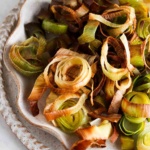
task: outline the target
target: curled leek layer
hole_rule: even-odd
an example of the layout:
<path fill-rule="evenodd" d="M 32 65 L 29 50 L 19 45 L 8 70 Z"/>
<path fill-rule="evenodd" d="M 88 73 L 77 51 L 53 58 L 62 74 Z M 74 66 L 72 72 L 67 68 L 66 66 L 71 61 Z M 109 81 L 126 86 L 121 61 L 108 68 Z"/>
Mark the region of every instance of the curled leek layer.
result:
<path fill-rule="evenodd" d="M 130 54 L 127 40 L 125 35 L 122 35 L 121 38 L 121 40 L 124 45 L 124 47 L 122 47 L 117 40 L 111 37 L 108 37 L 105 41 L 102 46 L 101 54 L 100 58 L 100 62 L 102 67 L 103 73 L 110 79 L 114 81 L 120 80 L 123 77 L 128 73 L 128 70 L 131 70 L 130 59 Z M 107 45 L 111 45 L 114 49 L 114 50 L 117 54 L 118 55 L 118 59 L 117 60 L 120 60 L 120 66 L 113 67 L 116 65 L 118 65 L 118 63 L 115 58 L 115 61 L 110 64 L 108 60 L 109 54 L 109 46 Z M 126 55 L 124 53 L 124 49 L 125 47 L 125 51 Z M 113 56 L 112 57 L 113 59 Z"/>
<path fill-rule="evenodd" d="M 137 117 L 136 118 L 140 117 L 149 118 L 150 116 L 150 100 L 147 94 L 143 92 L 137 92 L 131 91 L 133 92 L 129 92 L 126 96 L 126 97 L 123 98 L 121 105 L 122 111 L 127 114 L 133 117 Z"/>
<path fill-rule="evenodd" d="M 110 9 L 104 11 L 102 15 L 98 14 L 89 13 L 89 20 L 96 20 L 100 22 L 104 25 L 105 25 L 103 29 L 100 30 L 105 30 L 101 32 L 105 33 L 105 32 L 109 35 L 115 37 L 117 37 L 123 33 L 125 33 L 125 32 L 130 34 L 131 33 L 135 30 L 135 18 L 136 20 L 135 12 L 133 8 L 129 6 L 120 6 Z"/>
<path fill-rule="evenodd" d="M 87 95 L 86 94 L 82 94 L 81 96 L 77 94 L 66 94 L 64 95 L 59 96 L 51 103 L 47 103 L 47 104 L 44 110 L 44 114 L 47 120 L 47 121 L 51 121 L 55 120 L 56 123 L 63 131 L 71 133 L 72 132 L 73 132 L 88 121 L 86 120 L 88 119 L 86 110 L 84 106 L 85 100 L 87 99 Z"/>
<path fill-rule="evenodd" d="M 22 74 L 26 76 L 30 76 L 39 74 L 40 73 L 44 70 L 44 66 L 43 62 L 39 58 L 37 54 L 38 51 L 40 47 L 39 46 L 41 45 L 39 40 L 35 37 L 30 37 L 30 38 L 26 40 L 22 43 L 18 45 L 13 45 L 10 50 L 9 55 L 9 59 L 10 57 L 11 62 L 16 70 L 17 70 Z"/>
<path fill-rule="evenodd" d="M 81 88 L 88 84 L 92 76 L 92 70 L 87 60 L 82 57 L 76 56 L 66 55 L 62 56 L 57 56 L 57 53 L 56 56 L 47 66 L 44 71 L 44 76 L 46 83 L 52 91 L 53 91 L 57 93 L 68 93 L 68 92 L 72 93 L 76 92 Z M 52 68 L 53 64 L 55 68 L 55 73 L 51 72 L 53 71 Z M 56 86 L 53 85 L 56 84 Z"/>
<path fill-rule="evenodd" d="M 126 117 L 123 116 L 120 121 L 119 124 L 119 128 L 122 133 L 127 136 L 130 136 L 136 134 L 140 132 L 144 129 L 145 125 L 145 122 L 138 123 L 134 123 L 127 120 Z"/>
<path fill-rule="evenodd" d="M 142 91 L 146 92 L 148 95 L 148 93 L 150 86 L 150 74 L 145 74 L 147 75 L 141 75 L 136 77 L 133 82 L 133 90 L 136 91 L 140 91 L 138 92 Z"/>
<path fill-rule="evenodd" d="M 150 34 L 150 18 L 146 17 L 148 18 L 143 18 L 140 20 L 139 21 L 137 27 L 137 32 L 139 36 L 140 37 L 144 39 Z"/>
<path fill-rule="evenodd" d="M 79 89 L 84 86 L 90 81 L 92 74 L 91 68 L 87 61 L 84 59 L 80 57 L 76 56 L 76 57 L 73 56 L 71 57 L 66 58 L 58 63 L 55 74 L 55 81 L 57 85 L 61 88 L 74 89 L 74 88 Z"/>
<path fill-rule="evenodd" d="M 58 5 L 52 5 L 50 8 L 53 13 L 56 20 L 60 23 L 64 23 L 68 26 L 68 30 L 71 32 L 75 32 L 79 31 L 79 28 L 80 30 L 82 24 L 82 20 L 80 18 L 77 14 L 76 11 L 71 8 L 67 7 L 68 6 Z"/>
<path fill-rule="evenodd" d="M 95 34 L 97 29 L 99 25 L 99 22 L 98 21 L 90 20 L 89 20 L 87 24 L 84 26 L 84 30 L 82 35 L 79 37 L 78 38 L 79 43 L 82 44 L 91 42 L 95 40 Z"/>
<path fill-rule="evenodd" d="M 139 20 L 139 19 L 147 17 L 148 13 L 148 9 L 146 5 L 144 4 L 148 1 L 144 0 L 143 1 L 141 0 L 142 1 L 136 0 L 131 0 L 133 1 L 129 0 L 119 0 L 120 4 L 122 5 L 127 4 L 134 8 L 135 10 L 137 20 Z"/>

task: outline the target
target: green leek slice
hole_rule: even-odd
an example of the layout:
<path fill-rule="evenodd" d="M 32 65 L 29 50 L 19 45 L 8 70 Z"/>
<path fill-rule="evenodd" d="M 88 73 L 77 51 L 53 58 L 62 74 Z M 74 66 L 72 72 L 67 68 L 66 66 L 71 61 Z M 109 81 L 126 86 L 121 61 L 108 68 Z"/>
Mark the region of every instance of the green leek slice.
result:
<path fill-rule="evenodd" d="M 81 108 L 83 109 L 81 109 L 77 112 L 73 114 L 65 116 L 60 117 L 55 120 L 55 121 L 59 127 L 60 128 L 65 132 L 68 133 L 76 132 L 74 131 L 76 130 L 81 126 L 84 124 L 86 124 L 88 120 L 88 118 L 84 107 Z M 66 109 L 66 108 L 74 106 L 76 104 L 76 100 L 72 100 L 74 99 L 70 100 L 69 100 L 63 103 L 59 109 L 59 110 Z"/>
<path fill-rule="evenodd" d="M 91 20 L 89 21 L 88 22 L 84 27 L 84 30 L 81 36 L 78 37 L 78 40 L 80 44 L 88 43 L 93 41 L 94 39 L 95 41 L 95 34 L 98 27 L 99 23 L 98 21 Z"/>
<path fill-rule="evenodd" d="M 58 23 L 48 19 L 44 19 L 42 23 L 42 27 L 45 31 L 50 32 L 56 34 L 65 34 L 67 32 L 68 26 L 66 24 Z"/>
<path fill-rule="evenodd" d="M 127 136 L 133 135 L 138 133 L 142 131 L 143 130 L 145 126 L 145 122 L 137 123 L 133 123 L 127 120 L 125 116 L 123 116 L 120 121 L 119 124 L 119 128 L 122 133 Z"/>
<path fill-rule="evenodd" d="M 150 88 L 150 74 L 145 74 L 147 75 L 141 75 L 136 77 L 133 82 L 133 90 L 136 91 L 140 91 L 138 92 L 142 91 L 146 91 L 145 92 Z"/>

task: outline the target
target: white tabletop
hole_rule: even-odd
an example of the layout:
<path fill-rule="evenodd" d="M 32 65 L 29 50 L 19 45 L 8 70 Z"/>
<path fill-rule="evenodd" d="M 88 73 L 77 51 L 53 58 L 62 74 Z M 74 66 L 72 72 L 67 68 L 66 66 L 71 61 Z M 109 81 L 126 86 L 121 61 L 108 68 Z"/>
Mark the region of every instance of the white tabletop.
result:
<path fill-rule="evenodd" d="M 10 128 L 6 123 L 3 118 L 1 114 L 0 115 L 0 150 L 27 150 L 27 149 L 19 140 L 14 133 L 13 134 Z M 8 14 L 13 7 L 17 5 L 16 4 L 20 1 L 18 0 L 1 0 L 0 3 L 0 22 L 1 24 L 4 19 Z"/>

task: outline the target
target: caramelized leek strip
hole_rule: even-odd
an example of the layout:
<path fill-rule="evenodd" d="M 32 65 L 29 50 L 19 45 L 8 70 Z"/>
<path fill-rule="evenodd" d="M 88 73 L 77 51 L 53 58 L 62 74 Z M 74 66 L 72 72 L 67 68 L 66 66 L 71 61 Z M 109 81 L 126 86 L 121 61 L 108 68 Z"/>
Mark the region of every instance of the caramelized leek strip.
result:
<path fill-rule="evenodd" d="M 41 73 L 37 78 L 35 82 L 31 92 L 29 96 L 28 95 L 28 99 L 30 106 L 31 113 L 35 116 L 38 115 L 39 111 L 38 106 L 38 100 L 42 97 L 44 93 L 47 89 L 47 86 L 44 79 L 43 73 Z"/>
<path fill-rule="evenodd" d="M 117 23 L 114 23 L 106 19 L 105 19 L 104 15 L 105 17 L 105 11 L 103 15 L 97 14 L 89 13 L 89 20 L 96 20 L 109 27 L 113 28 L 115 29 L 112 29 L 108 30 L 108 33 L 111 33 L 109 34 L 115 37 L 117 37 L 121 34 L 122 34 L 128 29 L 133 26 L 134 29 L 135 27 L 134 28 L 135 21 L 135 17 L 136 19 L 135 13 L 133 8 L 129 6 L 118 6 L 120 7 L 113 8 L 108 10 L 110 12 L 108 12 L 110 15 L 111 11 L 113 13 L 120 11 L 120 13 L 124 13 L 125 14 L 127 19 L 126 19 L 125 23 L 121 24 Z M 107 11 L 106 9 L 106 14 L 107 12 Z"/>
<path fill-rule="evenodd" d="M 60 57 L 62 56 L 58 56 L 56 57 L 48 64 L 44 70 L 43 75 L 44 73 L 44 78 L 47 85 L 47 86 L 51 87 L 52 86 L 49 79 L 49 74 L 50 66 L 55 63 L 57 63 L 63 59 L 67 57 L 68 56 L 64 56 Z"/>
<path fill-rule="evenodd" d="M 113 96 L 109 107 L 108 109 L 108 113 L 118 113 L 119 109 L 120 109 L 121 103 L 123 96 L 130 87 L 131 87 L 132 81 L 131 77 L 129 71 L 124 77 L 124 79 L 115 82 L 114 92 L 116 88 L 116 91 Z"/>
<path fill-rule="evenodd" d="M 113 97 L 115 94 L 115 81 L 109 80 L 111 79 L 107 78 L 104 86 L 105 97 L 107 101 L 111 101 Z"/>
<path fill-rule="evenodd" d="M 86 98 L 87 100 L 87 96 L 86 94 L 82 94 L 81 96 L 77 94 L 67 94 L 63 95 L 60 95 L 53 103 L 47 104 L 45 108 L 44 109 L 44 114 L 47 120 L 47 121 L 51 121 L 56 119 L 60 117 L 70 115 L 78 112 L 83 106 L 83 103 L 84 105 Z M 60 110 L 59 109 L 64 102 L 70 99 L 78 99 L 76 105 L 75 105 L 71 107 Z"/>
<path fill-rule="evenodd" d="M 133 92 L 129 92 L 122 100 L 121 106 L 122 110 L 124 113 L 129 115 L 133 117 L 142 117 L 149 118 L 150 116 L 150 100 L 147 94 L 143 92 L 137 92 L 131 91 Z"/>
<path fill-rule="evenodd" d="M 92 71 L 91 68 L 86 60 L 80 57 L 74 56 L 70 57 L 69 57 L 65 59 L 58 63 L 55 74 L 55 78 L 54 78 L 56 83 L 60 88 L 73 89 L 74 89 L 74 88 L 78 90 L 79 89 L 87 84 L 90 80 L 92 75 Z M 80 71 L 75 78 L 73 76 L 75 75 L 71 74 L 70 74 L 73 78 L 73 80 L 69 81 L 68 82 L 65 78 L 67 74 L 67 71 L 72 68 L 73 70 L 75 65 L 75 69 L 74 71 Z M 74 72 L 69 72 L 72 73 Z M 76 68 L 77 66 L 77 70 Z M 79 70 L 78 69 L 79 66 Z"/>
<path fill-rule="evenodd" d="M 65 93 L 69 92 L 73 93 L 78 91 L 78 90 L 84 86 L 90 81 L 92 74 L 92 70 L 86 59 L 83 58 L 78 56 L 68 56 L 64 54 L 63 56 L 56 54 L 55 58 L 48 64 L 44 71 L 44 77 L 47 84 L 50 88 L 50 89 L 55 91 L 57 93 Z M 54 86 L 50 81 L 50 79 L 49 74 L 51 65 L 55 63 L 58 63 L 56 67 L 56 70 L 54 76 L 53 75 L 54 80 L 58 87 L 54 87 Z M 72 69 L 77 73 L 75 74 L 71 71 Z"/>
<path fill-rule="evenodd" d="M 82 4 L 77 10 L 76 8 L 76 12 L 77 16 L 81 18 L 82 17 L 88 13 L 89 12 L 89 8 L 86 7 L 85 4 Z"/>
<path fill-rule="evenodd" d="M 95 146 L 94 147 L 96 146 L 97 147 L 102 147 L 100 148 L 106 147 L 106 140 L 102 140 L 100 139 L 98 140 L 80 140 L 76 142 L 72 145 L 70 150 L 87 150 L 87 148 Z"/>
<path fill-rule="evenodd" d="M 58 22 L 67 24 L 68 25 L 68 29 L 70 32 L 74 32 L 74 33 L 78 31 L 79 31 L 79 30 L 81 27 L 82 21 L 77 15 L 76 11 L 69 7 L 61 5 L 52 5 L 50 8 L 53 13 L 55 18 Z"/>
<path fill-rule="evenodd" d="M 42 96 L 45 91 L 46 91 L 47 87 L 46 83 L 45 82 L 43 73 L 41 73 L 37 78 L 35 82 L 31 92 L 28 98 L 29 101 L 39 100 Z"/>
<path fill-rule="evenodd" d="M 22 56 L 20 53 L 20 51 L 23 49 L 27 49 L 28 51 L 28 48 L 30 49 L 31 48 L 32 50 L 32 47 L 29 47 L 18 46 L 14 45 L 13 47 L 12 45 L 9 55 L 9 57 L 14 67 L 21 73 L 26 76 L 31 76 L 39 73 L 42 72 L 43 68 L 44 67 L 40 65 L 38 66 L 33 64 L 29 62 L 24 58 Z M 41 62 L 36 59 L 32 59 L 36 62 L 36 61 L 39 62 Z"/>
<path fill-rule="evenodd" d="M 125 45 L 125 50 L 127 59 L 126 64 L 127 67 L 121 68 L 116 68 L 111 65 L 108 61 L 108 58 L 107 57 L 109 48 L 108 46 L 109 42 L 109 38 L 107 38 L 104 42 L 102 46 L 101 54 L 100 58 L 100 62 L 102 67 L 103 73 L 110 79 L 114 81 L 120 80 L 123 77 L 128 73 L 128 67 L 129 69 L 131 68 L 130 61 L 130 56 L 128 45 Z M 122 42 L 127 43 L 126 41 L 128 40 L 126 39 L 125 35 L 122 35 L 123 40 L 122 41 Z"/>
<path fill-rule="evenodd" d="M 119 0 L 119 1 L 121 5 L 126 5 L 124 4 L 129 5 L 135 9 L 136 16 L 137 20 L 141 19 L 142 18 L 146 18 L 148 14 L 148 9 L 145 3 L 144 3 L 140 0 L 131 0 L 133 1 L 129 0 Z"/>
<path fill-rule="evenodd" d="M 96 58 L 96 56 L 87 54 L 85 53 L 80 53 L 70 50 L 71 49 L 60 48 L 55 55 L 55 57 L 60 56 L 58 57 L 65 56 L 69 56 L 67 57 L 73 56 L 77 56 L 82 57 L 82 58 L 87 60 L 90 66 L 91 65 L 94 63 L 94 62 Z"/>
<path fill-rule="evenodd" d="M 84 128 L 82 128 L 77 130 L 77 134 L 79 134 L 82 138 L 84 140 L 93 140 L 100 139 L 104 140 L 108 139 L 111 135 L 113 130 L 112 126 L 110 122 L 106 120 L 103 120 L 100 124 L 96 126 L 96 125 L 91 126 Z"/>
<path fill-rule="evenodd" d="M 120 92 L 121 90 L 124 95 L 126 91 L 126 90 L 131 87 L 132 81 L 132 79 L 130 73 L 129 72 L 123 77 L 125 78 L 120 81 L 116 81 L 116 86 L 118 90 L 119 88 Z"/>

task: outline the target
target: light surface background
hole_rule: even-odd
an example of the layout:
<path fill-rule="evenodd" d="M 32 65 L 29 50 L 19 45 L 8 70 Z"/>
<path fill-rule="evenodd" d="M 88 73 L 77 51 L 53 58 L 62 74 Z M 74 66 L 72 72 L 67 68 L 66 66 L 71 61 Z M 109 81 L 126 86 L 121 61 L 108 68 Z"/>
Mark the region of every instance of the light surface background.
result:
<path fill-rule="evenodd" d="M 13 134 L 10 128 L 5 122 L 1 114 L 0 115 L 0 150 L 27 150 L 27 149 L 19 140 L 14 133 Z M 4 20 L 5 18 L 9 13 L 12 9 L 13 8 L 16 6 L 19 1 L 20 0 L 0 0 L 0 25 Z"/>

